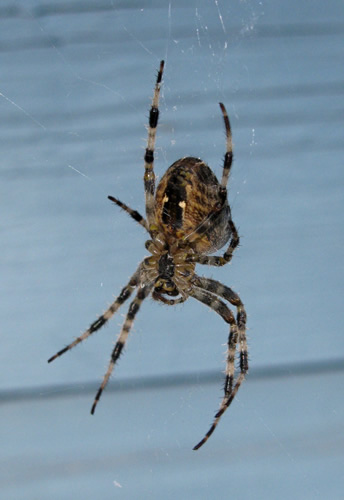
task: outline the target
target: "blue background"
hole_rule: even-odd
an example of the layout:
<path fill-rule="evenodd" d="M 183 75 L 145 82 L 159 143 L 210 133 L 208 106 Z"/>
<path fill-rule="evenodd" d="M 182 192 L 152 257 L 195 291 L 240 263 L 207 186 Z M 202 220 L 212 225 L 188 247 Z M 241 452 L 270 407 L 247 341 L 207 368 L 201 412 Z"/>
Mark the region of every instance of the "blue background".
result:
<path fill-rule="evenodd" d="M 0 30 L 1 258 L 0 262 L 1 374 L 0 476 L 3 499 L 181 498 L 284 499 L 342 498 L 344 445 L 344 338 L 342 333 L 343 245 L 343 32 L 343 1 L 190 0 L 120 2 L 19 0 L 0 4 Z M 93 418 L 88 414 L 126 310 L 124 306 L 110 324 L 84 343 L 49 366 L 45 360 L 81 333 L 108 306 L 145 255 L 145 231 L 105 198 L 111 193 L 144 214 L 143 161 L 148 113 L 157 67 L 161 58 L 166 60 L 157 143 L 156 172 L 160 178 L 171 163 L 185 155 L 201 156 L 220 177 L 225 144 L 224 128 L 218 102 L 225 102 L 232 122 L 235 159 L 228 191 L 233 215 L 242 239 L 231 264 L 220 269 L 199 266 L 198 272 L 222 281 L 238 292 L 247 307 L 251 373 L 207 445 L 195 453 L 191 449 L 205 433 L 221 399 L 227 325 L 217 315 L 192 299 L 172 309 L 147 299 L 138 315 L 125 352 Z"/>

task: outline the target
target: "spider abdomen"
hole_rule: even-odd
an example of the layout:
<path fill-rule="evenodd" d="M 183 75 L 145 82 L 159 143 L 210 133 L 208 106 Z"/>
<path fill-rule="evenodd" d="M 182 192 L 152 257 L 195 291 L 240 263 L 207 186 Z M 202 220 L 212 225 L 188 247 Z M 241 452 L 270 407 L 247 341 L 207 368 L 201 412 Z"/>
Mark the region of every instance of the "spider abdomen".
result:
<path fill-rule="evenodd" d="M 185 157 L 172 164 L 161 179 L 156 192 L 155 208 L 157 225 L 163 232 L 169 244 L 173 244 L 175 240 L 183 241 L 192 246 L 197 253 L 208 254 L 222 247 L 229 239 L 231 235 L 230 222 L 230 210 L 226 197 L 224 200 L 224 193 L 214 173 L 202 160 L 192 157 Z"/>

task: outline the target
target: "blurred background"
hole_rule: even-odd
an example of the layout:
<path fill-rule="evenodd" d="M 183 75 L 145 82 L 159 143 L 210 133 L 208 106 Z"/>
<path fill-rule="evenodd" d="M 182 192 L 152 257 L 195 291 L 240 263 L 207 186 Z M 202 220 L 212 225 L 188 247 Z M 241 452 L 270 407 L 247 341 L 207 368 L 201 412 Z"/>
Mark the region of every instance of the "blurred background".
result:
<path fill-rule="evenodd" d="M 343 56 L 343 1 L 205 0 L 136 1 L 19 0 L 0 2 L 1 278 L 1 387 L 1 496 L 7 500 L 28 499 L 160 498 L 304 499 L 343 498 L 344 418 L 344 338 L 342 333 L 343 233 Z M 148 114 L 159 60 L 166 59 L 156 151 L 156 174 L 160 179 L 169 165 L 182 156 L 200 156 L 220 177 L 226 138 L 218 102 L 225 102 L 232 123 L 235 159 L 230 180 L 229 198 L 242 241 L 230 265 L 220 269 L 198 266 L 198 273 L 218 279 L 238 292 L 247 308 L 251 373 L 208 443 L 197 452 L 191 450 L 208 429 L 222 396 L 225 345 L 229 329 L 219 316 L 193 299 L 171 308 L 147 299 L 138 315 L 124 353 L 93 417 L 88 414 L 127 309 L 125 305 L 109 324 L 90 339 L 48 366 L 47 359 L 75 338 L 110 304 L 146 254 L 144 230 L 106 199 L 110 193 L 144 214 L 143 161 Z"/>

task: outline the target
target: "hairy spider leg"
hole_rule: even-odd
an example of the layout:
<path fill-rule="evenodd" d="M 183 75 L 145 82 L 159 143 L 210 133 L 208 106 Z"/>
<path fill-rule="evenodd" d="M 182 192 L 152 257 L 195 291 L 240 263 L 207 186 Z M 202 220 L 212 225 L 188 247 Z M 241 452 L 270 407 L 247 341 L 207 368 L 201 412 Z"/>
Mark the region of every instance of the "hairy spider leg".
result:
<path fill-rule="evenodd" d="M 240 240 L 238 232 L 234 223 L 230 217 L 229 223 L 231 232 L 231 236 L 229 244 L 226 250 L 222 256 L 192 255 L 189 258 L 190 261 L 204 265 L 223 266 L 231 261 L 234 251 L 239 244 Z M 221 184 L 222 196 L 223 202 L 225 202 L 227 198 L 227 191 L 226 187 L 228 180 L 233 158 L 232 147 L 232 136 L 229 118 L 225 107 L 223 103 L 219 103 L 220 107 L 222 111 L 225 125 L 226 135 L 226 152 L 224 162 Z M 201 239 L 203 234 L 211 227 L 213 223 L 212 216 L 217 214 L 216 213 L 210 214 L 208 218 L 199 225 L 194 232 L 199 234 L 199 239 Z M 187 239 L 190 235 L 184 238 Z"/>
<path fill-rule="evenodd" d="M 116 299 L 105 312 L 94 321 L 90 326 L 82 335 L 78 337 L 71 343 L 64 348 L 57 352 L 55 355 L 48 359 L 48 364 L 54 360 L 59 357 L 66 352 L 70 350 L 78 344 L 87 338 L 93 333 L 101 328 L 115 313 L 124 302 L 128 299 L 139 282 L 140 267 L 130 279 L 128 284 L 124 287 L 119 295 Z"/>
<path fill-rule="evenodd" d="M 240 240 L 238 232 L 234 223 L 231 217 L 228 222 L 231 232 L 231 236 L 229 244 L 223 256 L 211 256 L 199 254 L 192 254 L 188 256 L 187 261 L 197 263 L 204 265 L 222 266 L 230 262 L 233 256 L 234 251 L 239 244 Z M 216 212 L 212 212 L 206 219 L 202 221 L 196 229 L 191 233 L 184 237 L 185 241 L 186 240 L 196 233 L 198 236 L 191 241 L 194 243 L 201 239 L 206 232 L 212 227 L 213 222 L 213 218 L 216 214 Z"/>
<path fill-rule="evenodd" d="M 238 328 L 239 338 L 240 366 L 240 371 L 245 374 L 248 372 L 248 355 L 246 331 L 246 325 L 247 315 L 243 304 L 238 294 L 229 287 L 217 281 L 210 278 L 201 277 L 197 277 L 199 285 L 203 289 L 215 294 L 228 301 L 237 308 L 237 317 L 236 319 Z"/>
<path fill-rule="evenodd" d="M 230 218 L 229 223 L 231 231 L 231 236 L 229 244 L 226 250 L 222 256 L 216 256 L 199 255 L 191 256 L 191 260 L 196 263 L 204 265 L 210 265 L 219 267 L 225 265 L 230 262 L 233 256 L 234 250 L 236 249 L 240 242 L 239 234 L 233 221 Z"/>
<path fill-rule="evenodd" d="M 143 216 L 138 212 L 137 211 L 132 209 L 124 203 L 112 196 L 108 196 L 109 200 L 116 204 L 125 211 L 137 222 L 148 231 L 149 231 L 147 223 Z"/>
<path fill-rule="evenodd" d="M 196 285 L 205 290 L 213 294 L 217 295 L 226 300 L 236 307 L 237 311 L 237 323 L 239 331 L 239 342 L 243 344 L 240 349 L 240 365 L 244 371 L 248 372 L 248 357 L 247 350 L 246 329 L 246 320 L 247 318 L 244 306 L 238 294 L 229 287 L 217 281 L 210 278 L 196 276 Z M 246 349 L 244 349 L 245 345 Z"/>
<path fill-rule="evenodd" d="M 124 323 L 112 353 L 108 368 L 101 385 L 98 390 L 93 404 L 91 410 L 91 414 L 94 414 L 97 404 L 100 398 L 103 391 L 107 384 L 116 363 L 121 354 L 126 342 L 133 323 L 136 315 L 139 309 L 142 302 L 149 294 L 153 286 L 152 284 L 148 284 L 150 285 L 141 286 L 138 291 L 134 299 L 131 303 Z"/>
<path fill-rule="evenodd" d="M 149 117 L 148 136 L 144 159 L 145 164 L 144 183 L 145 194 L 146 214 L 147 221 L 150 231 L 154 231 L 155 215 L 155 211 L 154 207 L 155 203 L 155 185 L 154 162 L 154 152 L 156 136 L 156 129 L 158 124 L 159 112 L 158 105 L 159 107 L 159 97 L 164 65 L 163 59 L 160 63 L 160 67 L 158 73 Z"/>
<path fill-rule="evenodd" d="M 216 428 L 218 424 L 221 417 L 226 410 L 234 399 L 241 385 L 245 378 L 246 375 L 240 374 L 230 395 L 227 400 L 224 398 L 219 410 L 215 415 L 213 423 L 204 437 L 196 446 L 194 446 L 193 450 L 197 450 L 202 447 L 212 434 Z"/>
<path fill-rule="evenodd" d="M 226 151 L 224 160 L 223 173 L 221 183 L 222 188 L 226 188 L 233 159 L 232 144 L 232 136 L 230 123 L 228 115 L 225 107 L 223 103 L 219 103 L 223 116 L 225 125 L 226 137 Z"/>
<path fill-rule="evenodd" d="M 247 362 L 247 347 L 245 330 L 246 314 L 242 303 L 237 294 L 227 287 L 218 282 L 197 276 L 195 282 L 195 289 L 189 292 L 191 296 L 207 305 L 220 315 L 226 322 L 230 324 L 230 329 L 227 346 L 227 352 L 224 391 L 224 396 L 219 409 L 214 418 L 213 424 L 202 440 L 192 449 L 198 450 L 208 439 L 214 431 L 221 417 L 230 404 L 233 400 L 240 386 L 244 379 L 248 369 Z M 240 371 L 233 390 L 233 386 L 235 371 L 235 358 L 236 348 L 239 343 L 240 353 Z M 237 322 L 235 321 L 232 311 L 215 294 L 219 295 L 238 307 Z"/>

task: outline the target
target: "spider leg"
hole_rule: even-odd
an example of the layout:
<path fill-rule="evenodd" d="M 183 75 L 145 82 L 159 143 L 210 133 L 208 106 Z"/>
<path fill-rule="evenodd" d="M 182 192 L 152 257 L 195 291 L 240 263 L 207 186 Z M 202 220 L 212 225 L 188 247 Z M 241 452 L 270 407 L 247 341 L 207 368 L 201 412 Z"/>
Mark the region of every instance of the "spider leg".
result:
<path fill-rule="evenodd" d="M 231 231 L 231 236 L 230 240 L 229 245 L 223 256 L 194 255 L 190 257 L 190 261 L 204 265 L 210 265 L 219 267 L 224 265 L 230 262 L 232 258 L 234 251 L 239 244 L 240 240 L 236 227 L 233 221 L 230 218 L 229 223 Z"/>
<path fill-rule="evenodd" d="M 225 125 L 226 135 L 226 151 L 224 160 L 223 173 L 221 183 L 222 188 L 226 188 L 233 159 L 232 144 L 232 138 L 230 122 L 228 116 L 226 109 L 223 103 L 219 103 L 223 116 Z"/>
<path fill-rule="evenodd" d="M 192 261 L 200 264 L 218 266 L 222 266 L 230 262 L 235 249 L 239 244 L 239 236 L 235 225 L 231 218 L 228 221 L 231 232 L 231 236 L 229 245 L 223 256 L 208 256 L 204 255 L 192 257 Z M 226 151 L 224 159 L 223 173 L 221 183 L 221 196 L 224 201 L 227 199 L 227 192 L 226 188 L 233 159 L 231 126 L 226 109 L 223 103 L 219 103 L 223 115 L 226 133 Z M 205 222 L 201 232 L 198 230 L 201 234 L 207 230 L 207 226 L 211 224 L 211 217 L 209 220 Z"/>
<path fill-rule="evenodd" d="M 115 313 L 119 308 L 129 297 L 132 293 L 134 289 L 139 283 L 139 279 L 140 267 L 134 274 L 131 278 L 128 284 L 124 287 L 119 295 L 116 299 L 105 312 L 94 321 L 90 326 L 82 335 L 78 337 L 71 343 L 64 348 L 59 351 L 54 355 L 48 359 L 48 364 L 54 360 L 59 357 L 66 352 L 70 350 L 78 344 L 87 338 L 93 333 L 101 328 Z"/>
<path fill-rule="evenodd" d="M 230 288 L 223 284 L 218 281 L 208 278 L 203 277 L 195 276 L 195 282 L 196 286 L 201 288 L 211 293 L 219 296 L 223 298 L 228 301 L 237 308 L 237 323 L 239 330 L 240 335 L 244 341 L 246 338 L 246 313 L 242 302 L 238 294 Z M 243 360 L 243 364 L 247 365 L 247 352 L 246 354 L 246 360 Z"/>
<path fill-rule="evenodd" d="M 221 417 L 226 410 L 229 406 L 235 397 L 237 392 L 245 378 L 244 374 L 240 374 L 238 377 L 234 387 L 232 391 L 227 398 L 223 398 L 219 411 L 215 414 L 214 421 L 202 440 L 198 444 L 194 446 L 193 450 L 197 450 L 202 447 L 212 434 L 216 428 Z M 229 346 L 229 341 L 228 344 Z"/>
<path fill-rule="evenodd" d="M 219 409 L 210 428 L 203 438 L 193 449 L 197 450 L 207 441 L 217 426 L 221 417 L 233 400 L 239 388 L 245 377 L 247 370 L 247 352 L 246 337 L 243 333 L 244 331 L 243 326 L 245 325 L 246 315 L 241 302 L 242 310 L 238 311 L 238 325 L 235 320 L 232 312 L 223 301 L 216 296 L 214 286 L 212 291 L 208 291 L 207 286 L 206 279 L 196 277 L 195 288 L 189 291 L 190 295 L 210 307 L 222 317 L 226 322 L 230 324 L 230 330 L 227 345 L 227 352 L 224 391 L 224 395 Z M 235 369 L 235 355 L 238 342 L 240 346 L 240 372 L 233 388 Z M 235 294 L 234 300 L 239 297 Z"/>
<path fill-rule="evenodd" d="M 145 190 L 146 212 L 147 221 L 149 228 L 154 225 L 155 217 L 155 211 L 154 207 L 155 201 L 154 195 L 155 191 L 154 156 L 154 152 L 156 136 L 156 129 L 158 124 L 159 110 L 158 108 L 159 104 L 159 99 L 160 89 L 164 66 L 164 61 L 161 61 L 157 77 L 149 118 L 148 135 L 147 146 L 145 152 L 144 160 L 145 164 L 144 185 Z"/>
<path fill-rule="evenodd" d="M 148 226 L 146 221 L 143 216 L 135 210 L 132 209 L 124 203 L 117 199 L 112 196 L 108 196 L 108 199 L 119 206 L 121 208 L 127 212 L 131 217 L 148 231 Z"/>
<path fill-rule="evenodd" d="M 100 398 L 103 391 L 107 384 L 112 372 L 116 362 L 118 360 L 127 340 L 128 336 L 136 315 L 139 309 L 142 302 L 149 294 L 153 285 L 151 284 L 140 287 L 134 299 L 131 303 L 124 323 L 112 353 L 108 368 L 101 384 L 96 394 L 94 402 L 91 409 L 91 414 L 94 414 L 96 406 Z"/>
<path fill-rule="evenodd" d="M 240 363 L 240 373 L 245 375 L 248 371 L 248 355 L 246 331 L 246 323 L 247 315 L 243 304 L 238 294 L 230 288 L 215 280 L 208 278 L 200 277 L 196 276 L 197 286 L 200 286 L 204 290 L 206 290 L 212 294 L 217 295 L 226 300 L 236 307 L 237 311 L 237 316 L 236 321 L 238 329 L 238 335 Z"/>

